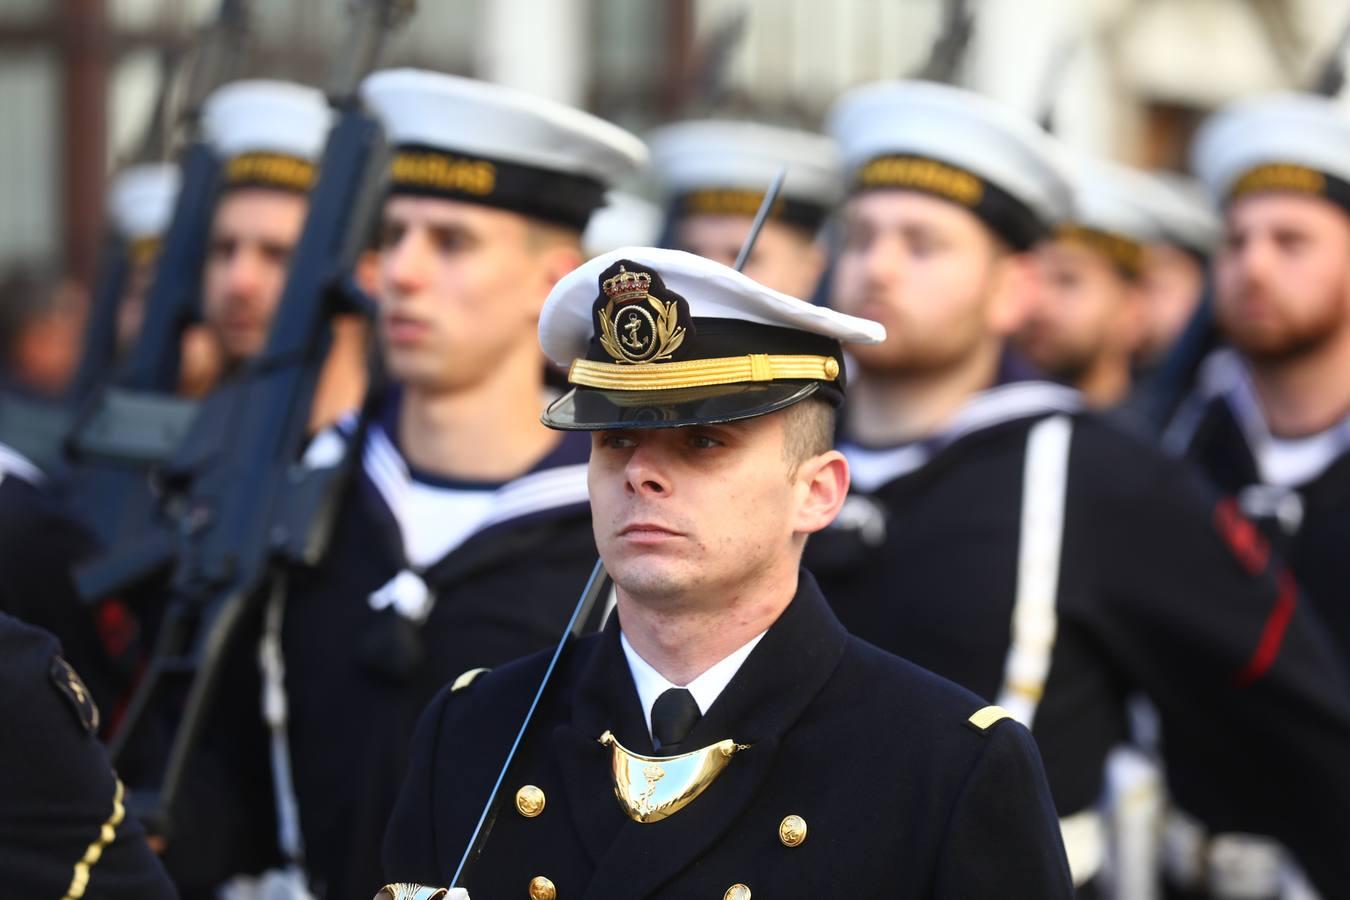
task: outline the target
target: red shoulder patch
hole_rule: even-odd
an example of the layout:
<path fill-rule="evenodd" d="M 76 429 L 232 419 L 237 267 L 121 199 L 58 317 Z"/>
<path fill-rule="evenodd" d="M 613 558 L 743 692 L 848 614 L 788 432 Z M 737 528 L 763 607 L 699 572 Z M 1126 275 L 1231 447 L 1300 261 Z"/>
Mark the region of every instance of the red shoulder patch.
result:
<path fill-rule="evenodd" d="M 1252 575 L 1259 575 L 1265 572 L 1270 561 L 1270 546 L 1268 541 L 1256 526 L 1242 514 L 1235 499 L 1226 497 L 1217 504 L 1214 513 L 1214 524 L 1220 536 L 1232 551 L 1239 564 Z"/>

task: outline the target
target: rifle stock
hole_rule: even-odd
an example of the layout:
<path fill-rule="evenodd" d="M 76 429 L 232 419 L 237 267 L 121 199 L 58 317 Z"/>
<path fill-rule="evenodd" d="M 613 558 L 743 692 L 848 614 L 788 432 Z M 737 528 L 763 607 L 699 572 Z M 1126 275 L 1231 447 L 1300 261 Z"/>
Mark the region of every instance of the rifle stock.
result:
<path fill-rule="evenodd" d="M 316 490 L 298 460 L 319 375 L 331 339 L 330 316 L 350 306 L 346 271 L 364 232 L 361 216 L 367 212 L 380 179 L 383 141 L 378 123 L 360 108 L 355 89 L 397 16 L 410 7 L 399 0 L 368 0 L 361 9 L 350 52 L 343 56 L 344 75 L 332 98 L 339 115 L 327 139 L 309 208 L 264 350 L 234 382 L 210 394 L 167 469 L 179 488 L 169 579 L 169 600 L 150 662 L 113 743 L 114 760 L 134 744 L 137 731 L 151 721 L 157 702 L 186 697 L 160 780 L 129 785 L 147 799 L 141 811 L 151 828 L 168 833 L 185 771 L 218 688 L 223 657 L 251 608 L 270 569 L 296 548 L 313 548 L 303 531 L 322 526 L 312 516 L 296 515 L 296 497 L 308 497 L 314 509 L 331 509 L 326 491 Z M 162 564 L 162 558 L 139 547 L 150 564 Z"/>

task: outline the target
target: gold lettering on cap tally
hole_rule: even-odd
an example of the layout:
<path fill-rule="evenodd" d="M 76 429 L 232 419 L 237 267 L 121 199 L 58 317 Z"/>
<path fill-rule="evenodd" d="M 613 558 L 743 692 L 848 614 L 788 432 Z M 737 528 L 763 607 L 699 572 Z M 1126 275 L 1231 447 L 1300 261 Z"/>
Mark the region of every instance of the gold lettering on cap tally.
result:
<path fill-rule="evenodd" d="M 1289 191 L 1317 195 L 1324 195 L 1326 190 L 1326 178 L 1322 173 L 1306 167 L 1297 165 L 1272 163 L 1256 167 L 1248 171 L 1237 180 L 1230 193 L 1233 198 L 1255 193 L 1269 191 Z"/>
<path fill-rule="evenodd" d="M 760 191 L 740 189 L 719 189 L 711 188 L 689 191 L 684 197 L 685 213 L 692 215 L 737 215 L 754 216 L 763 202 L 764 192 Z M 771 210 L 771 215 L 781 216 L 786 206 L 785 200 L 779 198 Z"/>
<path fill-rule="evenodd" d="M 286 154 L 263 152 L 241 154 L 229 160 L 225 172 L 225 182 L 229 185 L 251 184 L 270 185 L 292 190 L 307 191 L 312 187 L 317 174 L 317 167 L 310 161 Z"/>
<path fill-rule="evenodd" d="M 1145 247 L 1140 243 L 1121 235 L 1071 223 L 1062 225 L 1056 231 L 1055 236 L 1057 240 L 1080 245 L 1103 255 L 1126 274 L 1131 277 L 1137 277 L 1143 270 Z"/>
<path fill-rule="evenodd" d="M 429 188 L 484 196 L 492 193 L 496 186 L 496 168 L 492 163 L 482 160 L 451 156 L 443 153 L 404 151 L 394 154 L 390 164 L 390 178 L 397 185 Z"/>
<path fill-rule="evenodd" d="M 969 207 L 975 207 L 983 197 L 983 184 L 977 176 L 965 171 L 936 161 L 919 158 L 887 156 L 875 159 L 863 166 L 858 176 L 859 186 L 866 188 L 910 188 L 935 194 Z"/>

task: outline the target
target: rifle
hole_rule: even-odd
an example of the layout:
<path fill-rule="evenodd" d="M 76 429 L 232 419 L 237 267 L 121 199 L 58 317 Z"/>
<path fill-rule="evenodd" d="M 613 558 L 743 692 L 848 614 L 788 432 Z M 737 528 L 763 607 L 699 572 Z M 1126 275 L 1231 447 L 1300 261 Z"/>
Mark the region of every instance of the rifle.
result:
<path fill-rule="evenodd" d="M 104 239 L 97 267 L 97 274 L 85 331 L 81 361 L 71 391 L 71 397 L 77 403 L 86 402 L 111 368 L 116 355 L 118 313 L 131 270 L 128 254 L 130 249 L 124 236 L 109 227 Z"/>
<path fill-rule="evenodd" d="M 950 84 L 955 83 L 973 30 L 974 13 L 970 8 L 969 0 L 948 0 L 944 9 L 943 24 L 930 50 L 929 56 L 913 77 L 924 80 Z"/>
<path fill-rule="evenodd" d="M 742 42 L 747 29 L 749 14 L 744 2 L 716 28 L 709 34 L 697 53 L 688 82 L 689 86 L 685 93 L 681 115 L 688 116 L 693 109 L 716 109 L 724 98 L 727 91 L 727 75 L 734 52 Z"/>
<path fill-rule="evenodd" d="M 481 853 L 497 816 L 502 787 L 516 754 L 562 654 L 569 642 L 584 630 L 593 609 L 610 582 L 602 559 L 598 559 L 553 653 L 502 766 L 466 848 L 449 883 L 451 889 L 458 887 L 465 870 Z M 748 259 L 761 230 L 778 198 L 787 175 L 787 169 L 781 169 L 767 190 L 736 259 L 734 269 L 741 271 Z"/>
<path fill-rule="evenodd" d="M 196 404 L 173 395 L 177 387 L 182 328 L 196 317 L 198 292 L 222 163 L 199 131 L 200 107 L 211 91 L 239 74 L 247 32 L 246 0 L 222 0 L 218 20 L 206 31 L 192 71 L 182 125 L 191 139 L 180 158 L 181 185 L 148 294 L 141 332 L 127 361 L 108 386 L 91 394 L 66 441 L 67 454 L 78 464 L 78 490 L 85 518 L 99 538 L 109 544 L 128 530 L 141 530 L 144 520 L 146 470 L 167 459 L 182 439 L 196 411 Z M 100 298 L 97 316 L 115 322 L 117 298 Z M 155 140 L 153 126 L 147 140 Z"/>
<path fill-rule="evenodd" d="M 81 362 L 72 389 L 72 398 L 77 406 L 88 402 L 96 389 L 108 378 L 115 364 L 117 353 L 117 324 L 120 308 L 133 267 L 128 255 L 127 236 L 118 233 L 111 223 L 107 228 L 85 332 Z M 160 57 L 160 90 L 152 116 L 142 136 L 139 148 L 132 158 L 140 163 L 161 160 L 167 128 L 168 100 L 178 53 L 166 50 Z"/>
<path fill-rule="evenodd" d="M 339 116 L 327 139 L 308 212 L 266 346 L 239 377 L 210 394 L 168 469 L 178 515 L 172 529 L 160 528 L 155 538 L 169 559 L 169 595 L 151 658 L 110 747 L 115 761 L 156 720 L 151 711 L 169 713 L 182 698 L 181 714 L 160 779 L 130 786 L 134 810 L 154 833 L 168 834 L 187 762 L 199 740 L 219 683 L 224 654 L 246 616 L 261 603 L 259 588 L 280 565 L 315 561 L 336 503 L 332 470 L 310 472 L 297 462 L 318 378 L 331 338 L 330 316 L 364 302 L 348 273 L 360 247 L 367 215 L 373 210 L 383 178 L 383 138 L 377 122 L 361 108 L 357 91 L 360 80 L 372 67 L 388 31 L 412 9 L 412 0 L 364 0 L 355 6 L 351 43 L 340 59 L 329 97 Z M 119 568 L 127 578 L 133 578 L 141 544 L 130 547 Z"/>

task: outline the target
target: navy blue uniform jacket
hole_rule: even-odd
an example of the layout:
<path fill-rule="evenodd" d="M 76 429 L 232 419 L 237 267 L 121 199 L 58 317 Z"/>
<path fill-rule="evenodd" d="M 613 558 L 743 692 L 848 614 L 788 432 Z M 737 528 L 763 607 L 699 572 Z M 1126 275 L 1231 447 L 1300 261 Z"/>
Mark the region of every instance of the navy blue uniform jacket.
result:
<path fill-rule="evenodd" d="M 749 745 L 691 805 L 660 822 L 641 825 L 626 818 L 613 793 L 608 750 L 596 741 L 606 729 L 635 753 L 653 752 L 615 622 L 568 647 L 503 788 L 503 805 L 481 856 L 462 880 L 474 898 L 527 896 L 531 878 L 543 875 L 555 883 L 559 898 L 720 897 L 736 883 L 763 897 L 1057 898 L 1073 896 L 1055 815 L 1034 743 L 1024 728 L 1007 719 L 982 732 L 966 720 L 985 704 L 965 690 L 848 635 L 829 609 L 810 575 L 803 572 L 796 597 L 681 746 L 700 747 L 728 738 Z M 387 832 L 384 855 L 387 878 L 444 885 L 454 870 L 549 658 L 543 653 L 483 676 L 461 691 L 443 690 L 421 718 L 409 774 Z M 524 784 L 537 785 L 547 796 L 543 813 L 529 820 L 516 813 L 511 796 Z M 779 823 L 789 814 L 803 817 L 808 830 L 805 842 L 790 849 L 779 840 Z"/>
<path fill-rule="evenodd" d="M 158 900 L 177 896 L 162 867 L 148 847 L 138 823 L 128 814 L 127 799 L 96 736 L 99 715 L 86 688 L 60 655 L 60 645 L 52 635 L 0 612 L 0 897 L 22 898 L 80 896 L 110 900 Z"/>

